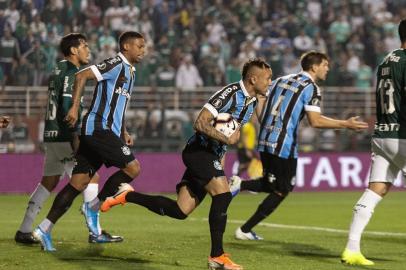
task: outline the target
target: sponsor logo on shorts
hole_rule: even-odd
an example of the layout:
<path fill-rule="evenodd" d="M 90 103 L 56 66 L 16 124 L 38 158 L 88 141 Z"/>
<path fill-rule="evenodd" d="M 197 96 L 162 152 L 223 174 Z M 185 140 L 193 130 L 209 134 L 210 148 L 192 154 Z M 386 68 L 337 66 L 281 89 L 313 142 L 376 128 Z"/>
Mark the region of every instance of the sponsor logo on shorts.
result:
<path fill-rule="evenodd" d="M 275 175 L 270 173 L 268 175 L 268 181 L 269 183 L 273 183 L 276 179 Z"/>
<path fill-rule="evenodd" d="M 217 160 L 216 159 L 213 163 L 215 169 L 220 170 L 222 170 L 223 169 L 221 163 Z"/>
<path fill-rule="evenodd" d="M 121 148 L 124 155 L 128 155 L 127 156 L 131 154 L 130 148 L 127 146 L 122 146 Z"/>

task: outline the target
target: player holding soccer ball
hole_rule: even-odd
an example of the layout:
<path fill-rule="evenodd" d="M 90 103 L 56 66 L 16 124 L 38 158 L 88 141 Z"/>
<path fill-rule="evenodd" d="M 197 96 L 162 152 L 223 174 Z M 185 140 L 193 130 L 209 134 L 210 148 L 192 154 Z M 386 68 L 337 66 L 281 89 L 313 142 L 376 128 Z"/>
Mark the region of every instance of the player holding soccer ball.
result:
<path fill-rule="evenodd" d="M 303 55 L 301 59 L 302 72 L 281 77 L 275 80 L 269 90 L 266 105 L 264 109 L 260 127 L 258 145 L 263 167 L 263 174 L 261 178 L 243 182 L 238 176 L 232 176 L 230 189 L 234 197 L 241 190 L 247 190 L 257 192 L 265 192 L 269 194 L 258 207 L 256 211 L 235 233 L 236 239 L 245 240 L 260 240 L 263 238 L 254 233 L 251 229 L 271 214 L 294 188 L 297 163 L 297 136 L 299 123 L 305 114 L 311 126 L 318 128 L 345 128 L 357 130 L 368 128 L 367 123 L 358 121 L 356 116 L 345 120 L 336 120 L 322 115 L 320 106 L 321 98 L 320 90 L 315 81 L 325 80 L 329 69 L 327 56 L 322 53 L 312 51 Z"/>
<path fill-rule="evenodd" d="M 375 208 L 382 199 L 389 191 L 399 172 L 406 176 L 406 114 L 405 110 L 406 104 L 405 100 L 406 78 L 406 18 L 400 22 L 398 29 L 401 44 L 401 48 L 395 50 L 389 53 L 378 67 L 377 74 L 376 101 L 376 115 L 377 119 L 371 145 L 372 151 L 372 162 L 368 187 L 353 208 L 353 217 L 349 233 L 347 245 L 341 256 L 341 262 L 352 265 L 372 265 L 375 263 L 369 260 L 364 257 L 360 250 L 360 246 L 361 236 L 371 217 Z"/>
<path fill-rule="evenodd" d="M 176 201 L 162 196 L 155 196 L 143 194 L 129 190 L 128 185 L 123 185 L 120 191 L 114 196 L 106 199 L 100 209 L 105 212 L 115 205 L 129 202 L 141 205 L 160 215 L 165 215 L 177 219 L 185 219 L 203 200 L 208 192 L 212 198 L 212 202 L 209 214 L 209 222 L 211 237 L 211 251 L 208 260 L 209 269 L 216 269 L 239 270 L 244 268 L 233 262 L 223 249 L 223 234 L 225 230 L 227 219 L 227 210 L 232 198 L 223 168 L 224 157 L 228 145 L 235 144 L 239 138 L 239 128 L 228 137 L 221 133 L 213 126 L 213 122 L 220 113 L 229 113 L 241 125 L 246 123 L 251 117 L 258 103 L 257 95 L 264 95 L 271 82 L 272 71 L 267 63 L 260 59 L 254 59 L 245 63 L 242 72 L 242 80 L 231 84 L 216 92 L 203 107 L 194 125 L 196 132 L 188 141 L 182 153 L 183 160 L 186 170 L 181 180 L 176 187 L 178 196 Z"/>

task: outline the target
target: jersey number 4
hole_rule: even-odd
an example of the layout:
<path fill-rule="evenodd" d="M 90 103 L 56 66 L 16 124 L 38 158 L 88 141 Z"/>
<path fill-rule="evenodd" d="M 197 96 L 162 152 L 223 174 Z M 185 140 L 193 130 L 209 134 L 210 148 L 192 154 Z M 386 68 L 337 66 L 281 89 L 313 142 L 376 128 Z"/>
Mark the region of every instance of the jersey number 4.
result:
<path fill-rule="evenodd" d="M 378 89 L 380 97 L 380 101 L 381 109 L 382 113 L 387 114 L 391 114 L 396 111 L 395 110 L 393 92 L 394 94 L 394 89 L 393 84 L 391 79 L 381 79 L 378 85 Z"/>

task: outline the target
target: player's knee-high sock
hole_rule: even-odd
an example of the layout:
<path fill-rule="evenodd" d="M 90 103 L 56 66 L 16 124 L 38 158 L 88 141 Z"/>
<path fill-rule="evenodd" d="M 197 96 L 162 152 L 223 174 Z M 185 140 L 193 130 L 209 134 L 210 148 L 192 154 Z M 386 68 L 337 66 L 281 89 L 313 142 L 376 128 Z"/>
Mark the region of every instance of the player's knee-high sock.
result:
<path fill-rule="evenodd" d="M 360 244 L 361 236 L 371 217 L 377 204 L 381 201 L 382 197 L 377 194 L 370 189 L 366 189 L 362 196 L 356 204 L 353 209 L 353 217 L 352 222 L 350 228 L 348 240 L 346 248 L 352 251 L 356 252 L 360 251 Z"/>
<path fill-rule="evenodd" d="M 27 233 L 32 231 L 32 225 L 35 218 L 37 216 L 41 209 L 43 204 L 48 197 L 49 197 L 50 193 L 40 182 L 37 187 L 31 196 L 26 210 L 22 224 L 20 226 L 19 231 L 24 232 L 22 233 Z"/>
<path fill-rule="evenodd" d="M 118 190 L 121 183 L 129 183 L 134 179 L 121 170 L 119 170 L 109 177 L 99 194 L 97 195 L 98 200 L 103 201 L 108 197 L 114 195 Z"/>
<path fill-rule="evenodd" d="M 227 210 L 232 198 L 230 191 L 225 193 L 219 194 L 212 197 L 212 201 L 210 210 L 209 215 L 209 222 L 211 237 L 211 252 L 210 257 L 218 257 L 224 253 L 223 246 L 223 235 L 226 227 L 227 217 Z"/>
<path fill-rule="evenodd" d="M 255 179 L 243 181 L 242 180 L 241 185 L 240 189 L 242 190 L 245 190 L 257 192 L 263 192 L 263 183 L 261 179 L 262 178 L 257 178 L 259 179 Z"/>
<path fill-rule="evenodd" d="M 274 193 L 272 193 L 268 195 L 258 207 L 256 211 L 252 217 L 242 226 L 241 225 L 241 230 L 245 233 L 247 233 L 251 231 L 253 227 L 270 215 L 278 206 L 285 198 L 285 197 L 278 195 Z"/>
<path fill-rule="evenodd" d="M 163 216 L 165 215 L 177 219 L 185 219 L 188 217 L 181 210 L 178 205 L 176 201 L 162 196 L 158 196 L 148 195 L 136 192 L 129 192 L 126 196 L 126 200 L 128 201 L 145 207 L 151 211 Z"/>
<path fill-rule="evenodd" d="M 75 198 L 81 193 L 71 185 L 68 183 L 57 195 L 49 212 L 47 216 L 47 220 L 49 220 L 54 225 L 57 221 L 70 207 Z M 40 226 L 44 231 L 49 231 L 49 228 L 42 227 Z"/>

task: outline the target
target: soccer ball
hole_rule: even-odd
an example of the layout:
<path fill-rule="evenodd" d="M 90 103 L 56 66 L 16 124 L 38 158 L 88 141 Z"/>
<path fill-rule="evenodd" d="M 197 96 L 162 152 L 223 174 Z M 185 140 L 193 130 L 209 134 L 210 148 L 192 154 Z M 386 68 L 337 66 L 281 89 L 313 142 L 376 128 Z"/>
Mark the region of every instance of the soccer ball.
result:
<path fill-rule="evenodd" d="M 237 121 L 233 118 L 231 114 L 225 113 L 219 113 L 217 117 L 215 118 L 213 126 L 214 126 L 216 130 L 217 130 L 226 136 L 229 137 L 236 131 L 239 125 Z"/>

